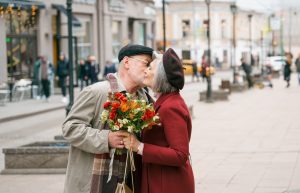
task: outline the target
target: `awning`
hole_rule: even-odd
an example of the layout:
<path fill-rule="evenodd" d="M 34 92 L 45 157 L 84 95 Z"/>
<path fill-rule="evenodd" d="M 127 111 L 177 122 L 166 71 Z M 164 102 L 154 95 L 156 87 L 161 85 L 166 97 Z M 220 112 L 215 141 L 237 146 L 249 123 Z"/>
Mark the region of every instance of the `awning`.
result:
<path fill-rule="evenodd" d="M 6 7 L 11 6 L 16 9 L 16 8 L 20 7 L 24 9 L 31 9 L 33 5 L 34 6 L 35 6 L 39 9 L 45 8 L 45 4 L 43 2 L 30 0 L 0 0 L 0 6 Z"/>
<path fill-rule="evenodd" d="M 56 4 L 52 4 L 52 8 L 56 9 L 61 12 L 67 16 L 68 15 L 67 12 L 66 8 L 62 5 Z M 73 15 L 75 14 L 72 14 L 72 22 L 73 26 L 80 27 L 81 25 L 80 21 Z"/>

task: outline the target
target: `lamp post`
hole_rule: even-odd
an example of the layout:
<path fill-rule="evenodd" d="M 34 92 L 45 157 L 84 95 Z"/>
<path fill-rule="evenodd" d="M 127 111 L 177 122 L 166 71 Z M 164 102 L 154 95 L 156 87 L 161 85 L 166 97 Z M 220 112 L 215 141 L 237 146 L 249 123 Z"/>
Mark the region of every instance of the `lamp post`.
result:
<path fill-rule="evenodd" d="M 72 106 L 74 101 L 74 92 L 73 73 L 73 46 L 72 24 L 72 0 L 67 0 L 67 8 L 68 26 L 68 41 L 69 59 L 69 103 L 67 107 L 66 108 L 66 114 L 68 114 L 71 109 Z"/>
<path fill-rule="evenodd" d="M 233 84 L 236 84 L 237 82 L 237 77 L 236 60 L 236 20 L 237 6 L 235 4 L 231 4 L 230 7 L 231 13 L 232 11 L 233 19 L 233 23 L 232 27 L 233 25 L 232 32 L 232 41 L 233 51 L 232 56 L 233 60 L 232 58 L 233 75 Z"/>
<path fill-rule="evenodd" d="M 162 20 L 163 26 L 163 51 L 166 51 L 166 26 L 165 21 L 166 23 L 165 12 L 165 0 L 162 0 L 162 18 L 163 22 Z"/>
<path fill-rule="evenodd" d="M 253 15 L 252 14 L 248 14 L 249 26 L 249 47 L 250 59 L 250 63 L 252 66 L 252 19 Z"/>
<path fill-rule="evenodd" d="M 208 58 L 208 65 L 209 71 L 210 73 L 211 61 L 211 57 L 210 40 L 210 22 L 211 24 L 210 19 L 210 6 L 211 0 L 205 0 L 205 2 L 207 6 L 207 15 L 208 19 L 207 32 L 207 36 L 208 48 L 207 52 Z M 211 76 L 209 72 L 209 75 L 207 77 L 207 86 L 206 101 L 208 102 L 212 102 L 212 95 L 211 80 Z"/>

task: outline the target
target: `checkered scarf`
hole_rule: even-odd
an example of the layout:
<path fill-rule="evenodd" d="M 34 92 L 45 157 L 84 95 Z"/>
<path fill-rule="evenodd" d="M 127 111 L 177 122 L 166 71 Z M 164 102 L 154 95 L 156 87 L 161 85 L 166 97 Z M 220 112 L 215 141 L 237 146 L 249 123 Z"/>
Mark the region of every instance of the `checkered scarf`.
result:
<path fill-rule="evenodd" d="M 123 153 L 120 155 L 114 154 L 114 153 L 111 149 L 111 153 L 95 154 L 94 159 L 92 174 L 91 190 L 90 193 L 115 193 L 115 190 L 119 181 L 120 184 L 123 180 L 125 167 L 126 157 L 126 150 L 124 149 Z M 110 88 L 112 92 L 114 92 L 118 91 L 118 83 L 116 78 L 114 74 L 109 74 L 108 73 L 107 78 L 110 84 Z M 101 129 L 109 129 L 108 124 L 103 124 Z M 111 159 L 113 159 L 113 162 L 111 162 Z M 110 167 L 111 169 L 113 171 L 110 171 Z M 112 164 L 111 166 L 109 165 Z"/>
<path fill-rule="evenodd" d="M 110 180 L 108 182 L 109 170 L 109 166 L 111 159 L 110 155 L 109 153 L 105 153 L 103 154 L 95 154 L 93 167 L 92 174 L 92 178 L 91 189 L 90 193 L 114 193 L 117 186 L 118 182 L 121 183 L 123 180 L 126 158 L 126 153 L 124 153 L 120 155 L 114 155 L 114 159 L 112 169 L 112 175 Z"/>

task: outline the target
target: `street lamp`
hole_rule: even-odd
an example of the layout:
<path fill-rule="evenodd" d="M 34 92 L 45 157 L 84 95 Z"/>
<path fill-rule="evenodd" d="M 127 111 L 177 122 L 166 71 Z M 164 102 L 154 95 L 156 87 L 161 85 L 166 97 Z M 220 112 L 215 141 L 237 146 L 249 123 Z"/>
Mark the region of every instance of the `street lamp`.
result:
<path fill-rule="evenodd" d="M 208 65 L 209 71 L 210 73 L 211 61 L 211 57 L 210 40 L 210 10 L 210 6 L 211 0 L 205 0 L 205 2 L 207 6 L 207 15 L 208 19 L 207 29 L 208 51 L 207 49 L 208 61 Z M 211 79 L 211 74 L 209 73 L 206 78 L 207 78 L 207 89 L 206 98 L 207 102 L 212 102 L 212 96 Z"/>
<path fill-rule="evenodd" d="M 68 26 L 68 38 L 69 62 L 69 103 L 67 107 L 66 108 L 66 113 L 67 115 L 70 111 L 74 101 L 74 92 L 73 73 L 73 45 L 72 24 L 72 0 L 67 0 L 67 8 Z"/>
<path fill-rule="evenodd" d="M 232 63 L 233 71 L 233 84 L 236 84 L 237 82 L 237 77 L 236 60 L 236 20 L 237 6 L 235 4 L 231 4 L 230 7 L 230 9 L 233 15 L 233 23 L 232 27 L 233 25 L 232 32 L 232 42 L 233 48 L 232 59 L 233 57 L 232 61 L 233 65 Z"/>
<path fill-rule="evenodd" d="M 250 59 L 250 63 L 252 66 L 252 19 L 253 15 L 252 14 L 248 14 L 249 24 L 249 45 Z"/>
<path fill-rule="evenodd" d="M 163 26 L 163 51 L 166 51 L 166 26 L 165 21 L 166 23 L 165 14 L 165 0 L 162 0 L 162 16 L 163 22 L 162 20 Z"/>

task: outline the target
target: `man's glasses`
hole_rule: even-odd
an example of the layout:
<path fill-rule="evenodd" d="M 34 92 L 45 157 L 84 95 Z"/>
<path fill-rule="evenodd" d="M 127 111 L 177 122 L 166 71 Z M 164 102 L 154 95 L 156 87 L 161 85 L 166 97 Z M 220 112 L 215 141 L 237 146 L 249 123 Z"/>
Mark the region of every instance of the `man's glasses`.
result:
<path fill-rule="evenodd" d="M 131 57 L 127 57 L 136 61 L 142 62 L 142 63 L 146 64 L 147 67 L 149 67 L 151 62 L 144 60 L 136 58 Z"/>

